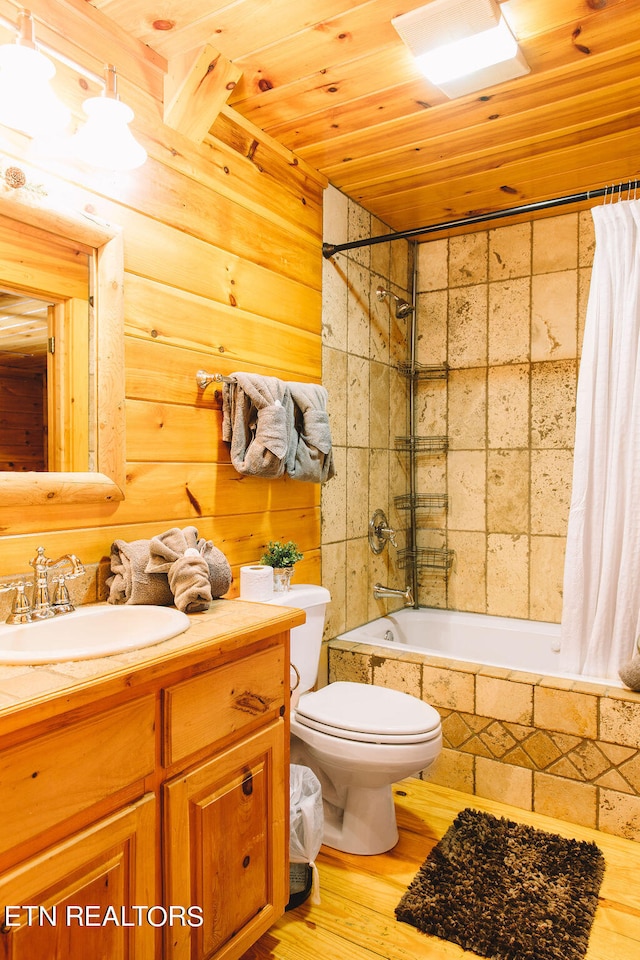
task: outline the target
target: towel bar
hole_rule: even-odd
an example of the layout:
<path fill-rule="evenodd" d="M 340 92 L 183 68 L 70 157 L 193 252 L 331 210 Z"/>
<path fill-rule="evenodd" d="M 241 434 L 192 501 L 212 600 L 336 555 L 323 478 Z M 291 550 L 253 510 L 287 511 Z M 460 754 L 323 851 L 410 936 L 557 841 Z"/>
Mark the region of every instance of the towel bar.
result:
<path fill-rule="evenodd" d="M 209 373 L 203 370 L 199 370 L 196 375 L 196 381 L 199 388 L 204 390 L 209 385 L 214 382 L 231 383 L 235 382 L 234 378 L 223 375 L 219 373 Z"/>

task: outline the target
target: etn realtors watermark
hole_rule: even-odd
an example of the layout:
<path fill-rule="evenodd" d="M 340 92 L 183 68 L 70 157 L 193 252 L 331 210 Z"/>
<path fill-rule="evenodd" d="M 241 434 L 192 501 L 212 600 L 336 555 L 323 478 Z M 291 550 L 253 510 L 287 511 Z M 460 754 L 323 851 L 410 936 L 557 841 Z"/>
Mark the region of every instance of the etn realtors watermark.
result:
<path fill-rule="evenodd" d="M 40 905 L 6 905 L 4 911 L 4 929 L 25 926 L 54 927 L 61 926 L 74 927 L 136 927 L 147 925 L 154 927 L 179 926 L 200 927 L 203 923 L 203 908 L 198 906 L 160 905 L 134 905 L 125 907 L 67 904 L 61 907 L 54 905 L 47 907 Z"/>

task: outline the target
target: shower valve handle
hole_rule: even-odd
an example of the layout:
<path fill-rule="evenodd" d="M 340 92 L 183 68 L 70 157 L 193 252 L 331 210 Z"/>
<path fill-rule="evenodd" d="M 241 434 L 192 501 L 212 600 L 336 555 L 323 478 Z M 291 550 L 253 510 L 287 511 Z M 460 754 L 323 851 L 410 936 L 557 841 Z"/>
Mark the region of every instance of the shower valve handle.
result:
<path fill-rule="evenodd" d="M 371 549 L 374 554 L 380 554 L 388 541 L 395 547 L 397 547 L 396 532 L 389 524 L 385 514 L 382 510 L 376 510 L 369 522 L 369 544 Z"/>

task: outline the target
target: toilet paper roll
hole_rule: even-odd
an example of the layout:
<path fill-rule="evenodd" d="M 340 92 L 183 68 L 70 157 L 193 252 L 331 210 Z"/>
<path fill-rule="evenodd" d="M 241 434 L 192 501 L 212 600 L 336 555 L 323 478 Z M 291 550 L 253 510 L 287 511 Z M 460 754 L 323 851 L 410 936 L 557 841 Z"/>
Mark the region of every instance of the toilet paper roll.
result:
<path fill-rule="evenodd" d="M 273 568 L 265 565 L 249 565 L 240 568 L 240 599 L 251 601 L 267 601 L 273 598 Z"/>

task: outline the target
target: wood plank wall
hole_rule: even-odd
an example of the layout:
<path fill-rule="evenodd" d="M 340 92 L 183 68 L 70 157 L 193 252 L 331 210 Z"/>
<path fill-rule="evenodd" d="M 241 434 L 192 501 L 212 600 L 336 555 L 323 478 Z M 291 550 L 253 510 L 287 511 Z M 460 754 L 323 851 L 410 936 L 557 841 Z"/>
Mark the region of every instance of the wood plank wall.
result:
<path fill-rule="evenodd" d="M 21 471 L 44 470 L 47 450 L 46 423 L 46 358 L 27 359 L 9 364 L 0 362 L 0 471 L 11 470 Z"/>
<path fill-rule="evenodd" d="M 229 110 L 213 135 L 198 145 L 162 124 L 161 83 L 166 63 L 121 33 L 92 7 L 65 0 L 51 4 L 38 1 L 31 7 L 37 17 L 52 9 L 46 41 L 95 70 L 108 48 L 114 51 L 121 97 L 137 111 L 133 129 L 150 154 L 145 166 L 116 179 L 55 167 L 56 181 L 91 213 L 123 227 L 125 255 L 126 498 L 120 504 L 9 508 L 0 505 L 0 576 L 26 571 L 36 546 L 42 543 L 51 557 L 72 550 L 86 563 L 105 561 L 114 539 L 144 539 L 172 527 L 193 524 L 227 554 L 236 578 L 229 595 L 238 593 L 240 565 L 257 561 L 268 539 L 295 539 L 305 554 L 297 580 L 320 581 L 320 498 L 318 485 L 284 479 L 277 481 L 241 477 L 230 464 L 228 445 L 221 440 L 220 392 L 212 387 L 199 391 L 194 375 L 201 368 L 226 374 L 239 369 L 295 380 L 321 382 L 321 282 L 322 178 Z M 16 135 L 10 142 L 10 159 L 20 161 L 29 145 Z M 61 67 L 60 88 L 72 89 L 73 78 Z"/>

